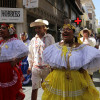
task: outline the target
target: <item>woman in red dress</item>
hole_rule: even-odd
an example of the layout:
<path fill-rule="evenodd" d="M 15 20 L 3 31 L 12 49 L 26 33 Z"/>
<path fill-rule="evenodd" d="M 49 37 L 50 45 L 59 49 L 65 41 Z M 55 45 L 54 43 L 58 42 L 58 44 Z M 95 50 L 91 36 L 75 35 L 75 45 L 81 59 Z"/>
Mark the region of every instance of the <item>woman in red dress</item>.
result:
<path fill-rule="evenodd" d="M 25 96 L 22 90 L 22 84 L 20 79 L 20 75 L 16 66 L 16 64 L 20 62 L 22 59 L 28 55 L 28 50 L 26 46 L 25 47 L 24 43 L 17 39 L 18 38 L 13 37 L 13 34 L 15 30 L 14 29 L 12 25 L 6 24 L 5 23 L 0 25 L 0 35 L 3 39 L 3 41 L 1 41 L 0 46 L 0 100 L 23 100 Z"/>

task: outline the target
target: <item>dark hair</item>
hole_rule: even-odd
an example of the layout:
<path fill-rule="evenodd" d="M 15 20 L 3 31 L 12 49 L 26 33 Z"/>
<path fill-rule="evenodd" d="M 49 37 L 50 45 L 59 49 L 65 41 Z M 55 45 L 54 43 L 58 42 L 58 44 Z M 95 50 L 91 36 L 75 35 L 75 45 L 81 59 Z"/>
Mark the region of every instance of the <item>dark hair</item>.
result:
<path fill-rule="evenodd" d="M 9 25 L 8 23 L 1 23 L 0 26 L 4 25 L 4 27 L 5 25 L 8 29 Z"/>
<path fill-rule="evenodd" d="M 12 30 L 12 29 L 8 28 L 10 27 L 10 23 L 2 23 L 1 22 L 0 27 L 3 25 L 7 27 L 8 29 L 9 34 Z M 13 37 L 17 38 L 17 34 L 15 34 L 15 30 L 14 29 L 16 28 L 13 28 L 14 31 L 13 32 L 13 34 L 10 34 L 11 38 Z"/>
<path fill-rule="evenodd" d="M 75 29 L 73 29 L 74 34 L 75 33 Z"/>
<path fill-rule="evenodd" d="M 78 40 L 76 36 L 74 36 L 75 40 L 75 42 L 77 42 L 78 44 Z"/>
<path fill-rule="evenodd" d="M 78 42 L 78 40 L 76 36 L 74 36 L 75 42 Z M 75 33 L 75 29 L 73 29 L 74 34 Z"/>

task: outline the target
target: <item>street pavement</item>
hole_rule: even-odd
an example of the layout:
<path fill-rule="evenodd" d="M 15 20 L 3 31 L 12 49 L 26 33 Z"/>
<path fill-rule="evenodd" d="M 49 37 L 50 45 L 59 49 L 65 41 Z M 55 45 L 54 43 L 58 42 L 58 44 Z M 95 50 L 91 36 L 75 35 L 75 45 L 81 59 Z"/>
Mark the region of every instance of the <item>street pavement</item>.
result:
<path fill-rule="evenodd" d="M 23 90 L 25 94 L 26 95 L 24 100 L 31 100 L 31 94 L 32 88 L 32 84 L 31 83 L 27 86 L 23 86 Z M 94 73 L 93 78 L 94 83 L 97 89 L 100 91 L 100 75 L 99 71 L 98 71 Z M 41 98 L 43 91 L 41 87 L 38 91 L 38 96 L 37 100 L 41 100 Z"/>

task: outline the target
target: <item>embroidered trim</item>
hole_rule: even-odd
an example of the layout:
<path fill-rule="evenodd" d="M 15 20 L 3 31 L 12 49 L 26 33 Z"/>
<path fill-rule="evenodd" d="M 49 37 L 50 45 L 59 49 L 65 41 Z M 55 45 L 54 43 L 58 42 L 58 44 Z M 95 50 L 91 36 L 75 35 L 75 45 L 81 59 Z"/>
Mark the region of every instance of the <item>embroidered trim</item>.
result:
<path fill-rule="evenodd" d="M 83 95 L 83 94 L 86 90 L 88 87 L 89 86 L 95 87 L 94 86 L 94 85 L 92 81 L 93 80 L 89 80 L 89 82 L 87 86 L 87 87 L 84 88 L 76 91 L 64 91 L 57 89 L 54 88 L 49 85 L 48 81 L 45 81 L 45 86 L 48 91 L 54 94 L 59 95 L 63 97 L 70 97 Z"/>
<path fill-rule="evenodd" d="M 73 48 L 72 51 L 77 51 L 82 49 L 86 46 L 88 45 L 83 45 L 76 48 Z M 62 47 L 57 43 L 53 45 L 57 48 L 57 49 L 62 50 Z"/>
<path fill-rule="evenodd" d="M 14 40 L 18 40 L 19 39 L 12 37 L 14 38 L 10 38 L 7 42 L 7 43 Z M 5 42 L 4 40 L 1 44 Z"/>
<path fill-rule="evenodd" d="M 84 88 L 80 90 L 74 91 L 64 91 L 56 89 L 53 88 L 48 85 L 46 85 L 47 90 L 52 93 L 58 95 L 59 95 L 63 97 L 69 97 L 78 96 L 82 95 L 87 88 Z"/>
<path fill-rule="evenodd" d="M 12 86 L 16 84 L 17 82 L 18 77 L 15 71 L 13 71 L 14 76 L 12 81 L 10 82 L 4 83 L 0 82 L 0 87 L 4 88 Z"/>

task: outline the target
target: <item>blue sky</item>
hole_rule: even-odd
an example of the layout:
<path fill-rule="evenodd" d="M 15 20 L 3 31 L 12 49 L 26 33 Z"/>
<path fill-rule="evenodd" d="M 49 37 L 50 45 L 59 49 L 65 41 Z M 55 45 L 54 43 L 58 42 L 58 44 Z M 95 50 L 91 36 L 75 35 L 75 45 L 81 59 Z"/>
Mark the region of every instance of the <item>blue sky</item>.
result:
<path fill-rule="evenodd" d="M 99 25 L 100 23 L 100 0 L 92 0 L 94 4 L 95 8 L 95 11 L 96 17 L 99 21 Z"/>

